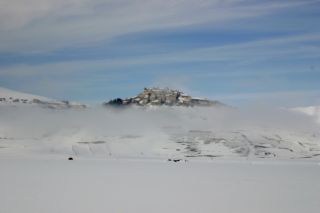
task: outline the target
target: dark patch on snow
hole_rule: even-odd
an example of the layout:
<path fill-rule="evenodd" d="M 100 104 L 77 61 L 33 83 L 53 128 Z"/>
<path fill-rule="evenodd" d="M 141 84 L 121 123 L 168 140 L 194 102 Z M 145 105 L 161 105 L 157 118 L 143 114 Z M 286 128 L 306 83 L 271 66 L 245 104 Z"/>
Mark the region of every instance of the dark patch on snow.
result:
<path fill-rule="evenodd" d="M 103 141 L 90 141 L 88 142 L 78 142 L 76 143 L 83 144 L 104 144 L 107 142 Z"/>
<path fill-rule="evenodd" d="M 206 154 L 202 155 L 185 155 L 185 157 L 190 157 L 188 158 L 193 157 L 193 158 L 196 157 L 206 157 L 213 158 L 218 157 L 222 157 L 222 155 L 215 155 Z"/>

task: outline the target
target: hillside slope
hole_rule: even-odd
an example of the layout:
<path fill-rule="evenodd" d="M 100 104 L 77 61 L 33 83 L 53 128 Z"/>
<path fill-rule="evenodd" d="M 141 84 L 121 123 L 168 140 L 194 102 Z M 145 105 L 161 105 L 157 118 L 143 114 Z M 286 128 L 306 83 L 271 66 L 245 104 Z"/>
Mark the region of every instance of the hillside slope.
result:
<path fill-rule="evenodd" d="M 74 103 L 67 101 L 59 101 L 45 97 L 16 91 L 1 87 L 0 88 L 0 106 L 3 105 L 25 106 L 35 106 L 33 105 L 39 106 L 45 108 L 57 109 L 74 108 L 85 108 L 86 106 L 82 104 Z"/>

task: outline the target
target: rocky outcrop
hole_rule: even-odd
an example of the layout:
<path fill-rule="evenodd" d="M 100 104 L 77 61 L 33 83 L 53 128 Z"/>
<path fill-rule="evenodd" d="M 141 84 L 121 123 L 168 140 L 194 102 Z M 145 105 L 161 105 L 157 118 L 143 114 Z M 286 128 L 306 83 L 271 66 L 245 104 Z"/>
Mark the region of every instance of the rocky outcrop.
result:
<path fill-rule="evenodd" d="M 171 106 L 223 106 L 222 102 L 217 101 L 213 101 L 205 99 L 199 98 L 194 98 L 178 90 L 174 90 L 167 88 L 145 88 L 143 92 L 134 97 L 125 99 L 117 98 L 103 104 L 106 106 L 125 106 L 129 105 L 148 106 L 153 106 L 151 105 L 158 106 L 162 105 Z"/>

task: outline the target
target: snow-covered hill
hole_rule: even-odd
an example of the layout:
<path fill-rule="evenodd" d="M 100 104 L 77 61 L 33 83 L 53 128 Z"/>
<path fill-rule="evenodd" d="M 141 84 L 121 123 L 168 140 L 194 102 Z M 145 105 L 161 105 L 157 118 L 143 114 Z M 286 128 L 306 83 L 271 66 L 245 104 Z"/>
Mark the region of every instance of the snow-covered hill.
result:
<path fill-rule="evenodd" d="M 4 101 L 5 101 L 9 102 L 14 100 L 15 99 L 25 99 L 30 101 L 34 99 L 39 99 L 45 101 L 54 101 L 50 99 L 45 97 L 41 96 L 34 95 L 20 92 L 5 88 L 1 87 L 0 88 L 0 98 L 5 99 Z"/>
<path fill-rule="evenodd" d="M 182 107 L 136 108 L 115 109 L 93 108 L 82 111 L 73 110 L 63 111 L 49 111 L 41 108 L 17 109 L 10 107 L 5 107 L 0 110 L 1 117 L 0 124 L 0 157 L 17 157 L 21 156 L 35 158 L 93 158 L 111 159 L 120 158 L 139 158 L 146 159 L 155 158 L 168 160 L 179 159 L 189 160 L 198 159 L 207 159 L 211 160 L 228 158 L 253 159 L 320 159 L 320 126 L 306 115 L 286 110 L 276 111 L 246 110 L 248 111 L 226 108 L 205 108 L 201 107 L 187 108 Z"/>
<path fill-rule="evenodd" d="M 40 96 L 24 93 L 12 90 L 6 88 L 0 87 L 0 105 L 28 106 L 28 105 L 32 106 L 36 105 L 45 108 L 57 109 L 74 108 L 85 108 L 85 105 L 71 102 L 67 101 L 59 101 Z"/>
<path fill-rule="evenodd" d="M 173 90 L 160 91 L 156 90 L 157 95 L 148 95 L 151 90 L 145 90 L 143 95 L 147 94 L 146 99 L 140 99 L 149 101 L 164 100 L 168 105 L 158 105 L 154 107 L 138 107 L 134 104 L 124 108 L 93 108 L 85 110 L 73 110 L 84 106 L 66 102 L 56 101 L 51 99 L 0 88 L 0 157 L 6 157 L 11 156 L 68 158 L 157 158 L 170 160 L 177 159 L 210 159 L 231 158 L 254 159 L 262 158 L 281 159 L 320 159 L 320 127 L 315 121 L 315 116 L 319 121 L 319 107 L 297 108 L 290 110 L 235 109 L 228 107 L 203 107 L 192 105 L 195 107 L 182 107 L 174 104 L 180 101 Z M 71 109 L 69 110 L 47 110 L 47 108 L 54 109 Z M 168 102 L 173 93 L 172 104 Z M 41 106 L 39 107 L 23 107 L 25 106 Z"/>

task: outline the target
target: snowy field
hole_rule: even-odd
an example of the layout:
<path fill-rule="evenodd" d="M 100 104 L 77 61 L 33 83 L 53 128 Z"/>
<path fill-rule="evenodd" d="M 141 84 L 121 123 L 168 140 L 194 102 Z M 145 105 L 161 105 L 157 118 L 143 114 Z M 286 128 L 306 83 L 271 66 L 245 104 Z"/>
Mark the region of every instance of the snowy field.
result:
<path fill-rule="evenodd" d="M 229 108 L 181 108 L 177 107 L 123 108 L 119 109 L 95 107 L 89 108 L 49 108 L 29 102 L 33 97 L 21 96 L 26 103 L 14 102 L 13 93 L 7 96 L 0 109 L 0 213 L 86 213 L 90 212 L 149 213 L 211 213 L 215 212 L 222 213 L 318 213 L 320 208 L 320 146 L 319 113 L 318 107 L 289 109 L 251 108 L 243 109 Z"/>
<path fill-rule="evenodd" d="M 182 162 L 177 163 L 164 161 L 126 160 L 80 160 L 76 161 L 56 160 L 0 160 L 0 213 L 7 213 L 60 213 L 117 212 L 162 213 L 166 212 L 183 213 L 193 212 L 210 213 L 214 212 L 225 213 L 235 212 L 240 213 L 303 213 L 318 213 L 320 208 L 320 165 L 315 162 L 256 161 L 250 162 L 246 161 Z"/>

